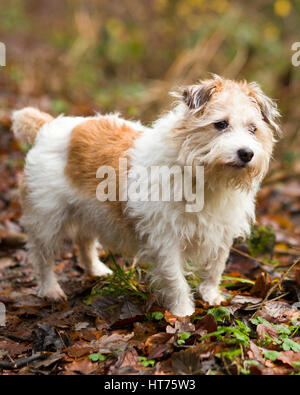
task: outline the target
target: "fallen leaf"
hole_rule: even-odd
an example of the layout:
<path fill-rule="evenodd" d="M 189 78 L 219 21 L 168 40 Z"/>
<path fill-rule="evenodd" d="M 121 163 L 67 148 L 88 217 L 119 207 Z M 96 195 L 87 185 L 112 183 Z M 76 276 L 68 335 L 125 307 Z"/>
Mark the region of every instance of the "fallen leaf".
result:
<path fill-rule="evenodd" d="M 83 329 L 85 329 L 89 326 L 89 322 L 80 322 L 76 323 L 74 329 L 76 330 L 74 331 L 79 331 Z"/>
<path fill-rule="evenodd" d="M 284 363 L 289 365 L 292 367 L 294 367 L 293 362 L 297 362 L 300 361 L 300 352 L 295 352 L 291 350 L 289 351 L 282 351 L 278 357 L 276 358 L 279 360 Z"/>
<path fill-rule="evenodd" d="M 25 234 L 17 232 L 12 232 L 4 230 L 5 231 L 0 231 L 0 243 L 4 244 L 10 247 L 14 247 L 23 246 L 27 241 L 27 237 Z"/>
<path fill-rule="evenodd" d="M 251 296 L 238 294 L 233 297 L 230 302 L 232 304 L 240 304 L 245 305 L 252 304 L 254 305 L 260 303 L 262 300 L 262 298 L 255 297 Z"/>
<path fill-rule="evenodd" d="M 134 335 L 133 331 L 132 333 L 126 334 L 113 333 L 109 335 L 105 335 L 103 336 L 99 339 L 91 343 L 92 346 L 97 346 L 99 352 L 103 354 L 112 353 L 120 354 L 120 350 L 124 350 L 128 347 L 128 342 Z"/>
<path fill-rule="evenodd" d="M 212 314 L 206 314 L 205 316 L 196 322 L 195 328 L 197 331 L 201 330 L 203 331 L 204 330 L 208 333 L 214 332 L 217 331 L 218 326 L 216 321 Z"/>
<path fill-rule="evenodd" d="M 298 310 L 290 309 L 292 310 L 286 310 L 279 314 L 276 318 L 276 322 L 279 323 L 287 323 L 290 321 L 299 321 L 300 319 L 300 311 Z"/>
<path fill-rule="evenodd" d="M 273 323 L 279 323 L 280 317 L 282 317 L 282 314 L 289 310 L 291 310 L 291 306 L 288 303 L 280 301 L 269 301 L 264 304 L 259 312 L 259 316 Z"/>
<path fill-rule="evenodd" d="M 137 351 L 133 348 L 126 350 L 119 356 L 117 361 L 115 365 L 114 364 L 114 369 L 117 369 L 126 367 L 130 366 L 133 367 L 137 365 L 138 365 L 138 356 Z"/>
<path fill-rule="evenodd" d="M 149 355 L 148 356 L 149 359 L 158 359 L 166 356 L 173 348 L 173 344 L 174 338 L 173 334 L 164 332 L 162 332 L 153 335 L 149 337 L 148 338 L 145 343 L 144 352 Z"/>
<path fill-rule="evenodd" d="M 278 338 L 278 334 L 276 329 L 274 326 L 267 324 L 263 324 L 265 323 L 257 325 L 256 329 L 258 336 L 259 339 L 265 338 L 265 334 L 273 339 L 277 339 Z"/>
<path fill-rule="evenodd" d="M 85 355 L 89 355 L 92 351 L 92 347 L 88 344 L 80 342 L 78 342 L 71 346 L 63 350 L 69 357 L 78 359 L 79 358 L 83 357 Z"/>
<path fill-rule="evenodd" d="M 95 323 L 96 329 L 100 331 L 104 329 L 108 329 L 109 328 L 109 324 L 104 320 L 99 317 L 96 317 Z"/>
<path fill-rule="evenodd" d="M 111 325 L 119 320 L 120 314 L 120 310 L 119 301 L 115 298 L 107 296 L 108 297 L 95 297 L 92 302 L 90 306 L 91 310 L 99 317 L 110 325 Z"/>
<path fill-rule="evenodd" d="M 172 353 L 170 352 L 174 349 L 173 348 L 172 344 L 168 343 L 164 344 L 159 344 L 156 346 L 150 347 L 149 350 L 148 359 L 153 359 L 157 360 L 158 359 L 165 358 L 167 354 Z"/>
<path fill-rule="evenodd" d="M 127 297 L 125 297 L 121 300 L 117 298 L 108 296 L 106 297 L 95 297 L 91 305 L 91 310 L 99 317 L 106 322 L 113 328 L 120 327 L 139 320 L 145 315 L 142 310 L 136 302 Z"/>
<path fill-rule="evenodd" d="M 19 343 L 8 340 L 4 340 L 0 341 L 0 347 L 1 351 L 3 351 L 12 358 L 14 358 L 17 356 L 18 356 L 31 349 L 31 346 L 27 343 Z"/>
<path fill-rule="evenodd" d="M 3 257 L 5 258 L 0 258 L 0 270 L 2 270 L 10 266 L 11 266 L 15 265 L 15 261 L 12 259 L 8 257 Z"/>
<path fill-rule="evenodd" d="M 31 363 L 31 367 L 37 369 L 46 368 L 59 361 L 65 358 L 65 354 L 58 351 L 51 354 L 47 358 L 40 361 L 35 361 Z"/>
<path fill-rule="evenodd" d="M 273 366 L 271 367 L 265 367 L 261 369 L 261 374 L 264 375 L 286 375 L 290 373 L 292 371 L 284 366 Z"/>
<path fill-rule="evenodd" d="M 134 302 L 127 298 L 124 298 L 121 308 L 120 313 L 120 320 L 126 320 L 134 318 L 138 316 L 142 316 L 144 315 L 142 311 L 138 305 Z"/>
<path fill-rule="evenodd" d="M 265 296 L 271 285 L 271 280 L 269 274 L 265 272 L 261 272 L 256 278 L 255 284 L 253 286 L 250 291 L 250 294 L 253 295 L 263 298 Z"/>
<path fill-rule="evenodd" d="M 49 324 L 40 324 L 38 329 L 33 332 L 33 341 L 32 348 L 34 352 L 43 351 L 55 351 L 64 349 L 70 345 L 70 340 L 67 334 L 62 331 L 59 331 Z"/>
<path fill-rule="evenodd" d="M 191 349 L 187 349 L 187 350 L 174 353 L 173 354 L 171 358 L 173 368 L 175 373 L 180 374 L 200 374 L 202 366 L 201 361 L 198 355 Z"/>
<path fill-rule="evenodd" d="M 83 374 L 89 374 L 93 372 L 97 369 L 97 364 L 96 364 L 92 362 L 87 358 L 83 358 L 85 359 L 77 360 L 73 361 L 72 363 L 68 364 L 65 365 L 65 370 L 68 372 L 77 372 Z"/>
<path fill-rule="evenodd" d="M 166 310 L 165 309 L 164 316 L 165 321 L 171 324 L 174 324 L 177 320 L 180 321 L 182 320 L 182 318 L 177 316 Z"/>
<path fill-rule="evenodd" d="M 189 318 L 188 317 L 184 317 L 181 321 L 176 320 L 174 324 L 174 326 L 168 325 L 166 328 L 166 332 L 171 334 L 187 332 L 194 332 L 195 330 L 195 325 L 191 323 Z"/>
<path fill-rule="evenodd" d="M 150 347 L 154 345 L 160 344 L 164 344 L 168 342 L 173 336 L 172 334 L 164 332 L 161 332 L 148 337 L 145 343 L 145 347 Z"/>
<path fill-rule="evenodd" d="M 264 357 L 263 356 L 263 349 L 259 347 L 252 341 L 250 341 L 248 355 L 250 359 L 255 360 L 259 362 L 264 365 L 266 361 Z"/>
<path fill-rule="evenodd" d="M 156 325 L 152 322 L 135 322 L 133 326 L 134 326 L 134 335 L 135 333 L 134 339 L 136 340 L 145 342 L 146 339 L 150 336 L 156 333 L 157 333 L 157 329 Z"/>

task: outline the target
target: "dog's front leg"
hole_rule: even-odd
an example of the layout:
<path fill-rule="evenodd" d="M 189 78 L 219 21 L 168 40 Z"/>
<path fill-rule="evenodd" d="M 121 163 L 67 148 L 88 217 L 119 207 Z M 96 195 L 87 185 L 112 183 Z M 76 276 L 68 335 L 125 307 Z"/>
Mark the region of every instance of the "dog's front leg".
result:
<path fill-rule="evenodd" d="M 188 284 L 184 276 L 184 268 L 182 255 L 179 247 L 173 246 L 168 248 L 162 247 L 155 257 L 155 265 L 152 274 L 152 282 L 156 291 L 157 291 L 162 298 L 163 305 L 174 314 L 181 317 L 191 315 L 195 312 L 194 304 L 191 292 Z"/>
<path fill-rule="evenodd" d="M 225 300 L 224 296 L 220 293 L 219 286 L 221 279 L 229 253 L 229 249 L 219 251 L 218 258 L 214 259 L 208 260 L 206 265 L 201 269 L 201 282 L 199 288 L 199 292 L 204 301 L 208 302 L 211 305 L 218 305 Z"/>

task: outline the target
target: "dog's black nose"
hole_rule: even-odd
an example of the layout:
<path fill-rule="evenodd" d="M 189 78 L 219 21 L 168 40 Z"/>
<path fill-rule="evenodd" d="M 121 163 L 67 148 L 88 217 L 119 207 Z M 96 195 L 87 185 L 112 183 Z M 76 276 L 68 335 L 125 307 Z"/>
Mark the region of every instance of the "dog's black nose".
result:
<path fill-rule="evenodd" d="M 246 163 L 250 162 L 254 155 L 254 153 L 251 149 L 247 148 L 242 148 L 244 149 L 239 149 L 237 152 L 239 157 L 242 162 Z"/>

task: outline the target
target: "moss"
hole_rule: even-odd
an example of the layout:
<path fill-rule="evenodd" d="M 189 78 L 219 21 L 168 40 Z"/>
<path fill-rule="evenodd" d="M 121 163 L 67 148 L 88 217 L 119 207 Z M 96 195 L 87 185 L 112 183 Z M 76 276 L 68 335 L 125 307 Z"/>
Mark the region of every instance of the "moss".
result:
<path fill-rule="evenodd" d="M 249 248 L 250 255 L 254 256 L 268 254 L 272 255 L 273 253 L 276 237 L 274 230 L 269 226 L 253 226 L 252 228 L 250 237 L 246 241 Z"/>

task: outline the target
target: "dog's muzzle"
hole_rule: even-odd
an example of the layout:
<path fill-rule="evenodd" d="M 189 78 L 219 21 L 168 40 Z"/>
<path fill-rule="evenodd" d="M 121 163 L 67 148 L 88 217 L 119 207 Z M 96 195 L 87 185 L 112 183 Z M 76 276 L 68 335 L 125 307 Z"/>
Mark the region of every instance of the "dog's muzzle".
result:
<path fill-rule="evenodd" d="M 254 153 L 251 149 L 247 148 L 242 148 L 237 151 L 238 156 L 241 162 L 243 162 L 243 164 L 246 164 L 251 161 L 254 155 Z"/>

